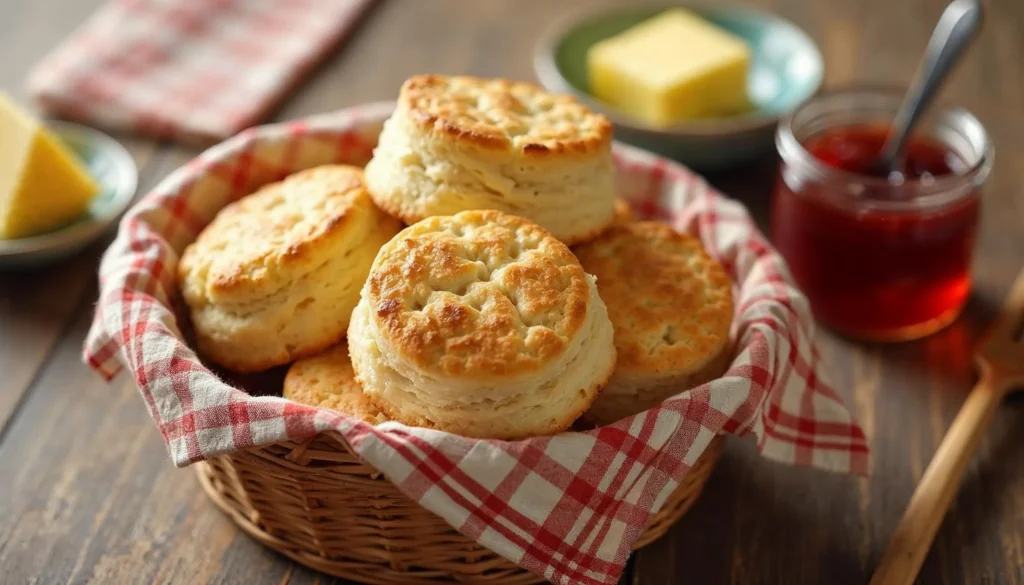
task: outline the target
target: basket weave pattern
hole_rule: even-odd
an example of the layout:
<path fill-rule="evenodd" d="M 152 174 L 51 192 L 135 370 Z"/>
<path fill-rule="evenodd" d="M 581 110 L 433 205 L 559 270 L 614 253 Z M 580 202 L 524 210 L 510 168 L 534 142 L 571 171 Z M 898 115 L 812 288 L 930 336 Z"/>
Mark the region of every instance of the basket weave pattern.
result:
<path fill-rule="evenodd" d="M 387 478 L 361 460 L 338 433 L 328 432 L 300 442 L 287 441 L 217 457 L 195 466 L 201 484 L 214 503 L 256 540 L 303 564 L 323 572 L 365 583 L 385 585 L 407 584 L 466 583 L 514 585 L 544 582 L 539 578 L 457 532 L 443 520 L 402 494 Z M 725 438 L 716 437 L 658 512 L 654 514 L 633 548 L 639 549 L 663 535 L 696 500 L 708 479 L 721 452 Z"/>

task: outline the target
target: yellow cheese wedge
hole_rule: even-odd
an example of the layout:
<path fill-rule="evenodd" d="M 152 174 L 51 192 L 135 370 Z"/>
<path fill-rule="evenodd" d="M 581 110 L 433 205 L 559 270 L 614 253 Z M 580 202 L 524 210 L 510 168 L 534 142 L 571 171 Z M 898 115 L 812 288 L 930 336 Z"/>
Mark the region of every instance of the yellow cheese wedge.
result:
<path fill-rule="evenodd" d="M 71 152 L 42 125 L 19 108 L 4 94 L 0 92 L 0 239 L 13 239 L 26 237 L 48 231 L 70 222 L 83 215 L 100 187 Z"/>
<path fill-rule="evenodd" d="M 731 115 L 749 109 L 746 87 L 751 51 L 743 40 L 715 26 L 686 10 L 672 9 L 644 21 L 617 35 L 594 44 L 588 51 L 587 60 L 590 85 L 594 96 L 630 114 L 654 125 L 666 125 L 689 118 Z"/>

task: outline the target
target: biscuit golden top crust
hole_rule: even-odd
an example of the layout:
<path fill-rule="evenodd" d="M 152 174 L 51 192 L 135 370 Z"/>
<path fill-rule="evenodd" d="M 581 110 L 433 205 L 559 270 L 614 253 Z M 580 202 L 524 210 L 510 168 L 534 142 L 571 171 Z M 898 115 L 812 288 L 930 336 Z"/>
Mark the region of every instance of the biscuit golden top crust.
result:
<path fill-rule="evenodd" d="M 399 108 L 407 112 L 409 118 L 426 131 L 457 141 L 492 150 L 517 152 L 535 156 L 568 153 L 586 154 L 608 148 L 612 137 L 612 125 L 605 116 L 594 112 L 570 96 L 551 94 L 532 84 L 501 79 L 484 79 L 465 76 L 418 75 L 406 80 L 400 91 Z"/>
<path fill-rule="evenodd" d="M 635 222 L 614 226 L 595 240 L 574 249 L 585 269 L 597 277 L 599 292 L 606 305 L 615 330 L 615 343 L 618 354 L 617 372 L 682 373 L 686 370 L 697 370 L 722 351 L 727 345 L 733 310 L 730 279 L 720 264 L 708 256 L 697 238 L 678 233 L 666 224 L 658 222 Z"/>
<path fill-rule="evenodd" d="M 314 269 L 324 259 L 318 258 L 317 250 L 341 237 L 358 221 L 370 219 L 373 203 L 364 187 L 361 168 L 342 165 L 326 165 L 298 172 L 279 182 L 266 185 L 254 193 L 226 206 L 185 252 L 179 265 L 179 275 L 183 279 L 188 275 L 202 283 L 207 296 L 254 297 L 235 300 L 254 300 L 272 295 L 292 278 Z"/>
<path fill-rule="evenodd" d="M 631 206 L 627 201 L 621 198 L 616 198 L 614 202 L 614 209 L 613 224 L 621 224 L 630 222 L 635 219 Z"/>
<path fill-rule="evenodd" d="M 365 394 L 356 381 L 349 355 L 348 345 L 344 341 L 313 357 L 297 361 L 289 368 L 283 384 L 283 397 L 304 404 L 327 408 L 348 414 L 372 423 L 381 422 L 384 418 L 381 412 Z"/>
<path fill-rule="evenodd" d="M 363 293 L 369 305 L 371 316 L 390 347 L 421 369 L 446 375 L 478 376 L 485 379 L 498 379 L 535 371 L 563 354 L 583 325 L 590 301 L 591 283 L 577 260 L 567 247 L 531 221 L 494 211 L 466 211 L 453 216 L 430 217 L 405 229 L 380 250 Z"/>

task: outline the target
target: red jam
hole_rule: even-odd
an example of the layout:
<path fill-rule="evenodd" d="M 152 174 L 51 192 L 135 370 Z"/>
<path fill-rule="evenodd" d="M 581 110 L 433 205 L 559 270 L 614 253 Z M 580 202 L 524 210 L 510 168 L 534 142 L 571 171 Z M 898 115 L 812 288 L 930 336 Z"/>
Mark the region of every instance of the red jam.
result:
<path fill-rule="evenodd" d="M 788 181 L 785 160 L 776 190 L 772 213 L 772 238 L 810 302 L 816 317 L 829 327 L 853 337 L 882 341 L 916 338 L 931 333 L 952 321 L 959 313 L 969 294 L 971 258 L 979 212 L 977 191 L 943 205 L 862 205 L 864 197 L 876 202 L 890 196 L 895 203 L 917 184 L 930 185 L 936 180 L 968 172 L 965 162 L 943 144 L 920 136 L 909 140 L 902 176 L 879 177 L 876 162 L 889 129 L 875 126 L 852 126 L 827 129 L 804 140 L 801 145 L 812 156 L 831 168 L 846 171 L 845 178 Z M 846 172 L 861 176 L 864 184 L 858 185 L 857 178 Z"/>
<path fill-rule="evenodd" d="M 828 165 L 852 173 L 886 179 L 888 174 L 880 173 L 877 163 L 888 135 L 888 126 L 853 126 L 829 130 L 810 138 L 803 145 L 814 157 Z M 927 138 L 915 136 L 908 140 L 904 159 L 899 170 L 906 180 L 917 180 L 964 172 L 966 168 L 962 160 L 944 145 Z"/>

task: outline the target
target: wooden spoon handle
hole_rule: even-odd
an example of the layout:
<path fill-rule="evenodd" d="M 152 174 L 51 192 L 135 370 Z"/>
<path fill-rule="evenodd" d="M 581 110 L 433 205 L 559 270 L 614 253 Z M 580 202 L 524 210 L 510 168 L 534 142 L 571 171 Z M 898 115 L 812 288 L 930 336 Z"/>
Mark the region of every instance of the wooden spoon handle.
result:
<path fill-rule="evenodd" d="M 941 443 L 915 491 L 890 543 L 889 547 L 869 585 L 910 585 L 914 582 L 939 527 L 962 479 L 967 464 L 997 408 L 1004 394 L 999 381 L 986 374 L 970 393 Z"/>

